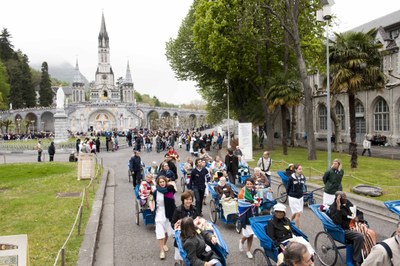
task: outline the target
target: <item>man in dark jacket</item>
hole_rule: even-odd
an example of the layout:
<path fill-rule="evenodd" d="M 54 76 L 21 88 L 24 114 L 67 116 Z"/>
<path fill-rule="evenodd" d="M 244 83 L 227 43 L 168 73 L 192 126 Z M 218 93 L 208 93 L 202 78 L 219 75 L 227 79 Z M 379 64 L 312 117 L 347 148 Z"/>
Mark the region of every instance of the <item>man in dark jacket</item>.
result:
<path fill-rule="evenodd" d="M 199 216 L 202 216 L 202 212 L 203 200 L 205 192 L 206 186 L 205 184 L 208 171 L 205 167 L 205 163 L 201 158 L 197 158 L 195 162 L 196 167 L 192 170 L 191 175 L 191 176 L 188 187 L 190 189 L 192 189 L 195 197 L 195 205 Z"/>
<path fill-rule="evenodd" d="M 54 142 L 51 142 L 50 146 L 48 147 L 49 161 L 53 161 L 54 159 L 55 151 L 55 147 Z"/>
<path fill-rule="evenodd" d="M 229 180 L 232 184 L 235 184 L 236 178 L 237 173 L 238 175 L 238 164 L 239 164 L 237 156 L 233 154 L 233 151 L 230 147 L 228 150 L 228 153 L 225 158 L 225 163 L 227 168 L 227 172 Z"/>
<path fill-rule="evenodd" d="M 364 241 L 364 238 L 362 234 L 358 232 L 350 230 L 350 222 L 353 215 L 350 209 L 353 205 L 350 201 L 348 201 L 345 193 L 341 191 L 337 191 L 335 194 L 335 199 L 334 203 L 330 206 L 329 211 L 329 215 L 332 219 L 334 223 L 340 225 L 345 232 L 345 237 L 347 241 L 351 241 L 353 244 L 353 259 L 354 265 L 361 265 L 363 259 L 361 253 Z M 355 219 L 358 220 L 363 220 L 363 214 L 359 211 L 357 211 L 357 215 Z"/>
<path fill-rule="evenodd" d="M 136 185 L 139 185 L 141 180 L 141 172 L 142 168 L 141 161 L 140 152 L 138 151 L 134 151 L 133 156 L 131 157 L 129 165 L 130 165 L 130 170 L 132 174 L 133 186 L 134 187 L 136 187 Z"/>

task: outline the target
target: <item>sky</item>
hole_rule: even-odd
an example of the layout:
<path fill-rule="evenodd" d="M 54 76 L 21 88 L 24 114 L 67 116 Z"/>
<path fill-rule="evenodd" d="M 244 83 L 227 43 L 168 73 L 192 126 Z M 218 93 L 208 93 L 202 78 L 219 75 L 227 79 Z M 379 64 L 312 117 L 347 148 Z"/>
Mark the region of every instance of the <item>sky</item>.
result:
<path fill-rule="evenodd" d="M 29 58 L 32 64 L 40 65 L 45 60 L 51 70 L 51 65 L 67 62 L 74 66 L 77 58 L 81 72 L 89 81 L 93 81 L 98 62 L 97 51 L 97 40 L 100 29 L 102 11 L 104 12 L 107 30 L 110 40 L 110 49 L 111 65 L 115 74 L 115 79 L 121 76 L 125 77 L 127 62 L 129 61 L 132 76 L 135 88 L 139 93 L 155 96 L 162 101 L 177 104 L 182 104 L 201 99 L 194 82 L 177 80 L 165 56 L 165 43 L 171 38 L 176 38 L 182 20 L 186 15 L 193 0 L 113 0 L 80 1 L 76 0 L 15 0 L 2 2 L 0 10 L 0 29 L 7 28 L 12 37 L 11 41 L 15 49 L 21 49 Z M 400 9 L 400 0 L 336 0 L 332 10 L 336 16 L 338 25 L 334 27 L 334 31 L 345 31 Z"/>

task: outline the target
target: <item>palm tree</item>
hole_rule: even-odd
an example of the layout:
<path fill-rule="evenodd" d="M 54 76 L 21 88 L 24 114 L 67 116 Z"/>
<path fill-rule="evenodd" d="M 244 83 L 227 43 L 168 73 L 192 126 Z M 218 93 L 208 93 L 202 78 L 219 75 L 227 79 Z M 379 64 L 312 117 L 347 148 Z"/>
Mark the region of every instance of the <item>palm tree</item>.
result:
<path fill-rule="evenodd" d="M 277 74 L 271 83 L 275 83 L 271 87 L 267 92 L 265 96 L 269 100 L 269 104 L 268 108 L 272 111 L 277 107 L 280 106 L 281 113 L 282 135 L 282 142 L 283 154 L 286 155 L 288 154 L 288 147 L 287 143 L 288 135 L 288 130 L 286 122 L 286 118 L 287 108 L 290 107 L 298 106 L 303 95 L 302 90 L 301 84 L 297 79 L 288 77 L 288 75 L 281 75 Z M 297 129 L 292 128 L 292 132 Z M 292 116 L 292 121 L 294 118 Z"/>
<path fill-rule="evenodd" d="M 374 37 L 377 30 L 373 29 L 366 33 L 360 32 L 347 32 L 339 34 L 335 33 L 336 39 L 333 43 L 333 47 L 331 48 L 329 57 L 331 64 L 331 87 L 332 93 L 347 93 L 348 97 L 350 125 L 350 138 L 349 151 L 351 155 L 351 168 L 357 168 L 357 151 L 356 134 L 355 111 L 355 99 L 357 92 L 361 91 L 383 89 L 386 78 L 381 68 L 382 54 L 380 51 L 382 45 L 375 42 Z"/>

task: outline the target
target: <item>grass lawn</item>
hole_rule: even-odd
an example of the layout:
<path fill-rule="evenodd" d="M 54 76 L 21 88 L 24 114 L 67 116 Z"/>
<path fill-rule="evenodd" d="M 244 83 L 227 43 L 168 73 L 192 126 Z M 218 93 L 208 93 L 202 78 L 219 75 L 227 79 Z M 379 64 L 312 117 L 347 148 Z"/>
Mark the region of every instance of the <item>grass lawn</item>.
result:
<path fill-rule="evenodd" d="M 73 198 L 57 198 L 57 193 L 74 192 L 82 192 L 85 186 L 89 184 L 90 180 L 77 181 L 77 164 L 52 162 L 54 163 L 41 163 L 7 164 L 0 165 L 0 235 L 28 234 L 28 240 L 30 265 L 53 265 L 58 252 L 67 238 L 72 227 L 81 202 L 81 197 Z M 81 236 L 77 235 L 76 227 L 66 247 L 66 265 L 76 265 L 79 250 L 95 194 L 90 186 L 88 194 L 90 209 L 84 204 L 81 231 Z M 96 179 L 93 183 L 95 192 L 98 186 Z"/>
<path fill-rule="evenodd" d="M 332 161 L 336 158 L 341 160 L 345 174 L 343 180 L 343 187 L 345 191 L 349 192 L 351 188 L 359 184 L 375 185 L 381 187 L 384 193 L 382 196 L 373 198 L 381 201 L 392 200 L 396 200 L 400 199 L 400 161 L 380 158 L 358 156 L 358 168 L 352 170 L 350 167 L 350 155 L 346 153 L 340 153 L 332 152 Z M 321 178 L 328 168 L 327 161 L 327 151 L 317 151 L 317 160 L 313 161 L 308 161 L 308 152 L 306 148 L 297 147 L 293 148 L 289 148 L 287 156 L 283 156 L 282 147 L 277 145 L 273 151 L 270 151 L 270 156 L 273 160 L 272 171 L 285 170 L 289 163 L 301 164 L 303 167 L 303 173 L 307 178 L 308 182 L 312 182 L 318 184 L 323 185 Z M 257 161 L 262 155 L 263 150 L 255 150 L 253 155 L 254 161 L 248 163 L 252 167 L 256 166 Z"/>

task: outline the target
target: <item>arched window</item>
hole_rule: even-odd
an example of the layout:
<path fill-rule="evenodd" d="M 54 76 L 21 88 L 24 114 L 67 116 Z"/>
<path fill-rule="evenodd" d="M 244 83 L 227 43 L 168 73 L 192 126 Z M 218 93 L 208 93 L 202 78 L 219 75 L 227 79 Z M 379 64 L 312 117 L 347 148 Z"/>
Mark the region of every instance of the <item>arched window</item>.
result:
<path fill-rule="evenodd" d="M 363 117 L 364 115 L 364 107 L 360 101 L 357 101 L 355 107 L 356 116 L 358 114 L 362 114 Z"/>
<path fill-rule="evenodd" d="M 345 130 L 345 114 L 343 105 L 339 102 L 337 102 L 336 105 L 335 110 L 337 118 L 340 119 L 340 126 L 341 130 Z"/>
<path fill-rule="evenodd" d="M 327 130 L 327 109 L 325 105 L 320 105 L 319 108 L 319 129 L 322 130 Z"/>
<path fill-rule="evenodd" d="M 377 102 L 374 109 L 374 125 L 375 131 L 388 131 L 389 129 L 389 108 L 385 100 L 381 98 L 377 101 Z"/>

